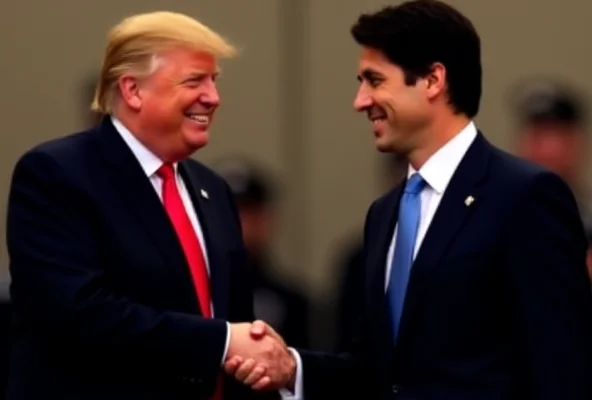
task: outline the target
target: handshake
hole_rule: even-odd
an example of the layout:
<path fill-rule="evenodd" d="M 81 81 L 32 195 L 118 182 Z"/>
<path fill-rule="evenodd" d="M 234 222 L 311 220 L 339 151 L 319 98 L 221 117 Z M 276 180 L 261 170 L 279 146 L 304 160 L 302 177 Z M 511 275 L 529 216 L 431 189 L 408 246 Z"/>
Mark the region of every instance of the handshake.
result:
<path fill-rule="evenodd" d="M 230 341 L 224 365 L 224 369 L 227 374 L 232 375 L 239 381 L 255 390 L 275 390 L 284 389 L 294 391 L 294 382 L 296 374 L 296 361 L 283 339 L 265 322 L 259 320 L 252 323 L 230 323 Z"/>

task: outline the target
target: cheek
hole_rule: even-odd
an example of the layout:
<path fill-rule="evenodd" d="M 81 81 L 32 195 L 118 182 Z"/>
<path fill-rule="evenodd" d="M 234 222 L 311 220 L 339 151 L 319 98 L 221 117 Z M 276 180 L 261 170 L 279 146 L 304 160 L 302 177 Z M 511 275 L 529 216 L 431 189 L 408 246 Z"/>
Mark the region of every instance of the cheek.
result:
<path fill-rule="evenodd" d="M 372 96 L 373 104 L 381 108 L 386 112 L 389 117 L 393 115 L 398 108 L 397 100 L 396 96 L 393 96 L 390 92 L 386 91 L 376 91 Z"/>
<path fill-rule="evenodd" d="M 172 98 L 171 94 L 165 91 L 162 90 L 158 91 L 152 91 L 145 95 L 143 102 L 142 108 L 145 110 L 146 114 L 156 115 L 160 115 L 165 114 L 170 107 Z"/>
<path fill-rule="evenodd" d="M 426 105 L 422 103 L 422 99 L 412 93 L 412 92 L 403 90 L 396 93 L 385 93 L 376 97 L 376 103 L 384 109 L 385 109 L 389 117 L 389 119 L 401 122 L 407 121 L 411 122 L 417 120 L 421 120 L 425 118 Z"/>
<path fill-rule="evenodd" d="M 183 124 L 185 118 L 182 110 L 177 100 L 171 96 L 163 96 L 159 97 L 155 96 L 145 103 L 142 110 L 144 121 L 149 125 L 156 128 L 160 131 L 165 132 L 174 131 L 178 131 L 179 127 Z"/>
<path fill-rule="evenodd" d="M 180 115 L 194 102 L 196 97 L 195 92 L 187 88 L 166 88 L 168 89 L 155 90 L 146 96 L 144 108 L 151 111 L 155 115 L 168 115 L 172 117 L 176 114 Z"/>
<path fill-rule="evenodd" d="M 175 105 L 179 110 L 185 111 L 193 105 L 198 102 L 200 95 L 197 89 L 186 88 L 176 93 L 174 100 Z"/>

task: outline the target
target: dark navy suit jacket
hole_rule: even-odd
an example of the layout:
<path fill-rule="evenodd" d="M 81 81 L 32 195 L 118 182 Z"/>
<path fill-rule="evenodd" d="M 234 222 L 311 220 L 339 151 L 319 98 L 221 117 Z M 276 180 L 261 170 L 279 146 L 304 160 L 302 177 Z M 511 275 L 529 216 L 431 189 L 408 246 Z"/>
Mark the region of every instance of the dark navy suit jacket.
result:
<path fill-rule="evenodd" d="M 136 159 L 107 117 L 98 128 L 48 142 L 27 152 L 15 166 L 8 207 L 7 233 L 15 330 L 7 398 L 11 400 L 51 398 L 62 399 L 206 399 L 212 394 L 221 365 L 226 338 L 226 321 L 253 321 L 252 291 L 239 222 L 230 190 L 224 181 L 200 163 L 190 160 L 181 162 L 179 167 L 202 225 L 209 259 L 215 320 L 202 318 L 187 264 L 171 223 L 153 187 Z M 225 387 L 226 399 L 250 398 L 253 393 L 227 378 Z M 208 193 L 208 198 L 200 195 L 202 189 Z"/>
<path fill-rule="evenodd" d="M 440 400 L 523 400 L 592 399 L 592 296 L 585 263 L 587 243 L 575 200 L 565 183 L 556 176 L 493 147 L 479 133 L 449 183 L 413 265 L 397 345 L 393 345 L 391 327 L 385 293 L 385 269 L 387 253 L 396 223 L 402 184 L 373 203 L 367 215 L 364 242 L 364 291 L 357 296 L 362 309 L 356 337 L 348 351 L 338 356 L 301 351 L 305 400 L 337 398 Z M 468 195 L 476 199 L 469 207 L 464 203 Z"/>

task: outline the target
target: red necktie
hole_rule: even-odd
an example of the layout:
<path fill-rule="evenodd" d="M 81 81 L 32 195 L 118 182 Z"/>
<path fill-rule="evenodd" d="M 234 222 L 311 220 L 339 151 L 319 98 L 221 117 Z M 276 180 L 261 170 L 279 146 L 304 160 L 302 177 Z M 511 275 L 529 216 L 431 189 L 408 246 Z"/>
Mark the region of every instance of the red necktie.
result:
<path fill-rule="evenodd" d="M 170 164 L 166 163 L 161 166 L 157 173 L 163 179 L 162 190 L 162 195 L 164 206 L 176 231 L 182 247 L 192 275 L 194 286 L 196 290 L 202 314 L 205 318 L 211 318 L 211 302 L 209 284 L 209 278 L 202 249 L 194 228 L 189 218 L 178 189 L 176 182 L 174 167 Z"/>
<path fill-rule="evenodd" d="M 174 167 L 168 163 L 164 163 L 157 172 L 163 181 L 162 188 L 162 197 L 164 206 L 176 231 L 187 260 L 192 275 L 194 286 L 196 290 L 202 314 L 206 318 L 211 318 L 212 316 L 210 305 L 211 301 L 209 283 L 209 277 L 206 268 L 205 260 L 199 240 L 187 213 L 176 183 Z M 222 380 L 218 379 L 217 384 L 217 388 L 214 395 L 213 400 L 222 400 Z"/>

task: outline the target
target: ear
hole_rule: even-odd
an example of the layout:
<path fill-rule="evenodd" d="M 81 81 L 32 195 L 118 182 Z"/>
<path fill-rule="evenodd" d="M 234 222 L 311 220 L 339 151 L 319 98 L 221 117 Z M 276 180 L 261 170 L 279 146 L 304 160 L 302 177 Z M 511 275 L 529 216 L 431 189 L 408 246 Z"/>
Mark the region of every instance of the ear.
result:
<path fill-rule="evenodd" d="M 444 65 L 440 63 L 434 63 L 431 72 L 425 77 L 427 94 L 429 99 L 433 99 L 438 96 L 445 91 L 446 85 L 446 69 Z"/>
<path fill-rule="evenodd" d="M 127 74 L 123 74 L 119 79 L 118 84 L 122 100 L 131 108 L 137 111 L 141 109 L 142 105 L 142 98 L 140 89 L 139 84 L 137 78 Z"/>

